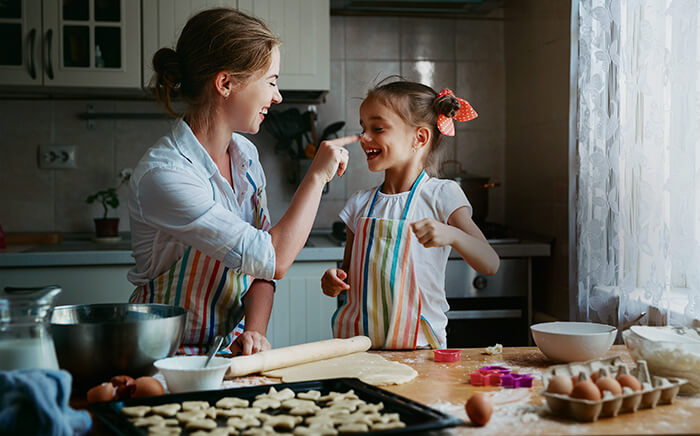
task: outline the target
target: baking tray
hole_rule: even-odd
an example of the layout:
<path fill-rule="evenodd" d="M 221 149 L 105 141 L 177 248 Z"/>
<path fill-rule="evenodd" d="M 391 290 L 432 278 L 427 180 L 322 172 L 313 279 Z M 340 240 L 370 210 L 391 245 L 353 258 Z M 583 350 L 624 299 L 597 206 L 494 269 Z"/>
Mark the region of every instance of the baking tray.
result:
<path fill-rule="evenodd" d="M 363 382 L 356 378 L 337 378 L 331 379 L 266 385 L 207 391 L 201 391 L 140 398 L 121 401 L 94 403 L 89 406 L 91 412 L 116 434 L 128 436 L 133 435 L 147 435 L 146 429 L 140 429 L 132 425 L 128 418 L 121 413 L 122 406 L 146 405 L 151 406 L 168 403 L 198 400 L 206 400 L 213 406 L 221 397 L 233 396 L 253 401 L 256 395 L 268 392 L 272 386 L 279 391 L 285 388 L 291 388 L 295 393 L 316 390 L 325 395 L 332 391 L 345 392 L 352 389 L 359 398 L 369 403 L 383 402 L 384 406 L 382 413 L 399 413 L 401 419 L 407 426 L 403 428 L 371 432 L 360 434 L 413 434 L 417 432 L 444 428 L 461 425 L 463 420 L 446 414 L 401 396 Z M 227 419 L 218 418 L 217 421 L 221 426 Z M 187 431 L 183 429 L 182 435 L 188 435 Z"/>

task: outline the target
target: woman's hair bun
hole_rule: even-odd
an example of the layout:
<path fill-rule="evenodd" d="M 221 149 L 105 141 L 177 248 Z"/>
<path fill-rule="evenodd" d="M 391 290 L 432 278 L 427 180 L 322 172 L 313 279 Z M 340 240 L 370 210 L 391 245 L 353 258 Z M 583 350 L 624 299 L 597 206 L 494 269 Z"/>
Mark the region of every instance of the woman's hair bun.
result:
<path fill-rule="evenodd" d="M 446 94 L 436 98 L 434 102 L 433 106 L 437 114 L 441 114 L 446 116 L 451 117 L 455 116 L 460 107 L 459 101 L 454 95 L 450 94 Z"/>
<path fill-rule="evenodd" d="M 182 82 L 182 69 L 179 56 L 176 51 L 170 48 L 161 48 L 153 55 L 153 67 L 158 77 L 158 81 L 169 88 L 173 88 Z"/>

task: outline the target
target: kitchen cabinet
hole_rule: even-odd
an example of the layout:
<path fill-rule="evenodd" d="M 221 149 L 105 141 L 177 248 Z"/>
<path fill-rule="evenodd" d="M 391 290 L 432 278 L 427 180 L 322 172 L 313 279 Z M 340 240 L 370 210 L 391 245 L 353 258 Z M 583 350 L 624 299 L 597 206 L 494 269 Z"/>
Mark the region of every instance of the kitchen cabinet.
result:
<path fill-rule="evenodd" d="M 76 265 L 72 266 L 52 266 L 0 268 L 0 289 L 10 286 L 23 287 L 54 285 L 59 285 L 62 289 L 56 300 L 56 305 L 81 304 L 116 303 L 126 303 L 135 287 L 128 281 L 126 275 L 132 265 Z"/>
<path fill-rule="evenodd" d="M 140 0 L 5 0 L 0 3 L 0 38 L 3 42 L 0 48 L 0 85 L 15 85 L 69 87 L 140 88 L 141 78 L 141 26 Z"/>
<path fill-rule="evenodd" d="M 324 272 L 329 268 L 336 266 L 336 261 L 302 262 L 297 261 L 290 268 L 284 278 L 278 281 L 275 293 L 274 302 L 267 333 L 267 337 L 271 344 L 275 348 L 332 338 L 331 317 L 337 306 L 336 299 L 324 295 L 321 289 L 320 280 Z"/>
<path fill-rule="evenodd" d="M 181 30 L 189 17 L 201 10 L 218 6 L 223 6 L 237 8 L 264 21 L 282 39 L 281 52 L 281 70 L 278 86 L 282 91 L 305 90 L 328 90 L 330 86 L 330 0 L 178 0 L 151 0 L 143 2 L 143 86 L 147 87 L 153 75 L 152 57 L 160 47 L 175 47 Z"/>

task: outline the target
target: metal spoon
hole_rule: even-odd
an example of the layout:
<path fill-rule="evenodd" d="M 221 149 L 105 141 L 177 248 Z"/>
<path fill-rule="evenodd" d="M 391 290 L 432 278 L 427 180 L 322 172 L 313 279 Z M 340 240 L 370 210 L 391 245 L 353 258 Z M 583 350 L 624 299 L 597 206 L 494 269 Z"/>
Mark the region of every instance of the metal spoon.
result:
<path fill-rule="evenodd" d="M 212 343 L 212 347 L 210 350 L 206 360 L 202 368 L 206 368 L 215 354 L 217 353 L 223 342 L 224 338 L 223 336 L 217 335 L 214 339 Z"/>

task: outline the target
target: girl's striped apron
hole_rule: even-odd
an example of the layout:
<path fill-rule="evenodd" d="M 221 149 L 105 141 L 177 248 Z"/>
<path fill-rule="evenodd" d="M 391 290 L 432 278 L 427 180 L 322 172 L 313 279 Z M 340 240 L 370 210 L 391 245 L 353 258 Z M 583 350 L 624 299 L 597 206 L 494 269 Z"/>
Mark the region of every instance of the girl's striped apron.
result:
<path fill-rule="evenodd" d="M 181 259 L 165 272 L 145 285 L 136 288 L 129 301 L 133 303 L 158 303 L 179 306 L 188 310 L 187 322 L 182 346 L 178 352 L 182 354 L 204 354 L 216 335 L 225 336 L 226 347 L 219 353 L 230 353 L 229 348 L 236 338 L 243 332 L 244 326 L 242 298 L 252 283 L 255 277 L 242 273 L 237 273 L 193 247 L 189 246 Z M 248 171 L 246 177 L 255 190 L 254 201 L 254 224 L 257 228 L 267 231 L 270 227 L 263 190 L 256 185 Z"/>
<path fill-rule="evenodd" d="M 423 170 L 413 185 L 408 197 L 401 219 L 371 218 L 380 187 L 376 189 L 372 200 L 359 220 L 354 237 L 350 269 L 350 287 L 345 304 L 336 310 L 332 318 L 334 337 L 345 338 L 364 334 L 372 340 L 372 348 L 397 349 L 416 349 L 418 330 L 422 324 L 432 348 L 441 348 L 440 342 L 425 318 L 421 316 L 421 294 L 416 280 L 414 266 L 410 248 L 411 240 L 410 219 L 412 215 L 414 201 L 428 177 Z"/>

